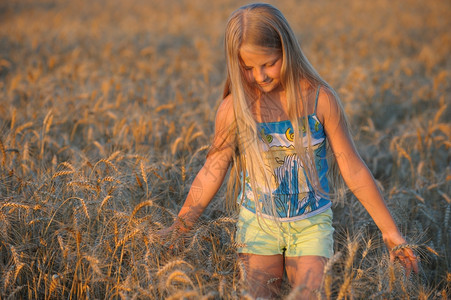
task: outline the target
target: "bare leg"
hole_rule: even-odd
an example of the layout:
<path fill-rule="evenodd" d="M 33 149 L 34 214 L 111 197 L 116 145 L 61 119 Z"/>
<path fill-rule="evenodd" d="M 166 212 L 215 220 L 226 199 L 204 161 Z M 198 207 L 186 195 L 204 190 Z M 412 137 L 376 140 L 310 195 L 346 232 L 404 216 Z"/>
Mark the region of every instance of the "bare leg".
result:
<path fill-rule="evenodd" d="M 301 256 L 299 257 L 286 257 L 286 269 L 288 278 L 293 288 L 297 287 L 301 288 L 298 295 L 300 299 L 318 299 L 318 292 L 322 292 L 323 270 L 328 258 L 320 256 Z"/>
<path fill-rule="evenodd" d="M 282 255 L 267 255 L 245 254 L 241 253 L 239 256 L 240 260 L 243 264 L 245 269 L 244 279 L 249 291 L 253 297 L 257 298 L 270 299 L 275 297 L 279 294 L 284 270 L 284 259 Z"/>

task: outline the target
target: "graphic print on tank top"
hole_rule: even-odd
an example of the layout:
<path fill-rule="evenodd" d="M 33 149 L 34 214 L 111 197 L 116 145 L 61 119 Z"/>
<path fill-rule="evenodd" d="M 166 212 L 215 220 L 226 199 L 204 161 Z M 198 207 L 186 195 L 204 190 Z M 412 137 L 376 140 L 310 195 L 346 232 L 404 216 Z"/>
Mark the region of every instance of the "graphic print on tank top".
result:
<path fill-rule="evenodd" d="M 294 137 L 293 130 L 290 120 L 277 122 L 259 123 L 258 126 L 262 137 L 267 143 L 262 142 L 263 148 L 263 157 L 266 166 L 273 176 L 273 180 L 272 184 L 276 187 L 272 192 L 278 216 L 282 221 L 287 220 L 302 219 L 321 212 L 330 207 L 330 200 L 322 198 L 316 193 L 307 177 L 302 164 L 296 153 L 294 146 Z M 328 193 L 329 189 L 326 174 L 328 168 L 326 160 L 326 142 L 324 130 L 316 115 L 312 114 L 307 117 L 309 127 L 311 134 L 311 143 L 320 184 L 324 192 Z M 243 206 L 249 210 L 255 213 L 255 202 L 253 201 L 254 195 L 251 189 L 250 180 L 246 175 L 245 191 L 243 201 Z M 305 147 L 309 141 L 305 135 L 305 127 L 307 123 L 303 117 L 300 123 L 303 124 L 303 130 L 304 136 L 303 141 Z M 263 207 L 263 214 L 267 216 L 273 215 L 271 213 L 265 212 Z"/>

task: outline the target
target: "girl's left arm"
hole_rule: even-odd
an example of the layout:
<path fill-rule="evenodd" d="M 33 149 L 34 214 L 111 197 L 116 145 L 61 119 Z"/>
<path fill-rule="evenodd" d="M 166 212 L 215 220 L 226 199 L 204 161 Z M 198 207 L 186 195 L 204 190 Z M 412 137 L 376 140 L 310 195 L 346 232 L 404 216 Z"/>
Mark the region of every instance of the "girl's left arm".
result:
<path fill-rule="evenodd" d="M 411 249 L 406 248 L 396 251 L 391 250 L 395 247 L 406 243 L 391 215 L 378 188 L 374 178 L 366 165 L 358 153 L 356 149 L 346 124 L 342 109 L 333 95 L 325 89 L 321 89 L 318 100 L 318 117 L 323 125 L 331 147 L 343 178 L 346 184 L 368 212 L 382 233 L 383 239 L 390 251 L 390 256 L 392 260 L 399 258 L 410 274 L 411 269 L 418 273 L 418 267 L 417 258 Z"/>

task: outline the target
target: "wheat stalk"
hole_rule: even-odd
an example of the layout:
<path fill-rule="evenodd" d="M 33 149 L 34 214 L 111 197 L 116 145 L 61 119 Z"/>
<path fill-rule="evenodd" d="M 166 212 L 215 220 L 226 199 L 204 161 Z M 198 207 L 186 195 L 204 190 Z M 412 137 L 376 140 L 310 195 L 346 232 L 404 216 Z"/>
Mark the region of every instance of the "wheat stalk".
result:
<path fill-rule="evenodd" d="M 32 127 L 33 123 L 33 122 L 29 121 L 31 122 L 27 122 L 17 127 L 14 131 L 13 138 L 12 136 L 11 146 L 14 147 L 16 140 L 15 140 L 18 135 L 24 130 L 30 127 Z"/>
<path fill-rule="evenodd" d="M 2 154 L 2 166 L 4 167 L 6 163 L 6 153 L 4 145 L 0 137 L 0 151 Z"/>
<path fill-rule="evenodd" d="M 100 214 L 100 212 L 105 204 L 112 198 L 114 198 L 110 195 L 108 195 L 105 197 L 104 198 L 100 204 L 98 211 L 98 214 Z"/>
<path fill-rule="evenodd" d="M 171 272 L 166 281 L 165 286 L 167 289 L 171 287 L 172 286 L 174 282 L 190 285 L 193 289 L 194 288 L 194 284 L 193 283 L 186 273 L 183 272 L 179 270 L 174 270 L 176 271 Z"/>
<path fill-rule="evenodd" d="M 119 173 L 117 168 L 116 167 L 110 160 L 106 159 L 101 159 L 96 163 L 92 169 L 91 173 L 89 177 L 90 179 L 95 169 L 96 171 L 97 166 L 101 163 L 103 163 L 114 170 L 115 173 Z"/>
<path fill-rule="evenodd" d="M 157 277 L 159 277 L 163 274 L 172 269 L 178 266 L 183 265 L 187 266 L 189 269 L 194 270 L 194 267 L 190 264 L 187 262 L 183 260 L 174 260 L 165 264 L 156 274 Z"/>
<path fill-rule="evenodd" d="M 102 272 L 99 267 L 99 259 L 96 258 L 96 257 L 89 255 L 84 255 L 83 258 L 87 260 L 90 264 L 91 267 L 96 274 L 102 277 L 103 276 Z"/>
<path fill-rule="evenodd" d="M 4 207 L 6 207 L 19 208 L 27 210 L 30 209 L 30 206 L 18 203 L 10 202 L 9 202 L 2 204 L 2 206 L 0 208 L 1 211 Z"/>
<path fill-rule="evenodd" d="M 52 296 L 53 292 L 57 289 L 59 282 L 59 276 L 57 275 L 53 275 L 51 279 L 50 285 L 49 288 L 49 299 Z"/>
<path fill-rule="evenodd" d="M 148 201 L 144 201 L 135 206 L 135 208 L 133 210 L 132 214 L 132 218 L 134 218 L 137 212 L 142 208 L 146 206 L 153 206 L 153 201 L 151 200 L 146 200 Z"/>
<path fill-rule="evenodd" d="M 8 300 L 11 299 L 16 299 L 19 297 L 15 297 L 17 293 L 18 293 L 23 289 L 28 286 L 26 285 L 20 285 L 22 286 L 18 286 L 12 291 L 14 292 L 10 293 L 6 299 Z"/>
<path fill-rule="evenodd" d="M 147 178 L 147 175 L 145 171 L 144 165 L 142 161 L 140 161 L 140 166 L 141 176 L 146 184 L 146 197 L 150 196 L 149 195 L 149 190 Z"/>
<path fill-rule="evenodd" d="M 123 246 L 127 241 L 131 239 L 137 234 L 141 231 L 139 230 L 141 229 L 135 228 L 133 231 L 123 237 L 117 244 L 117 246 Z"/>
<path fill-rule="evenodd" d="M 341 258 L 342 256 L 342 252 L 337 252 L 328 260 L 324 268 L 324 281 L 323 285 L 327 300 L 331 299 L 332 291 L 332 282 L 333 280 L 332 275 L 332 269 L 333 265 L 337 263 Z"/>
<path fill-rule="evenodd" d="M 183 137 L 179 136 L 173 143 L 171 146 L 171 154 L 174 156 L 175 155 L 179 144 L 183 142 Z"/>
<path fill-rule="evenodd" d="M 46 138 L 46 136 L 52 124 L 53 119 L 53 115 L 52 110 L 49 110 L 49 111 L 45 117 L 43 123 L 42 133 L 41 138 L 40 152 L 40 156 L 39 156 L 42 160 L 44 153 L 44 149 Z"/>
<path fill-rule="evenodd" d="M 57 172 L 53 175 L 51 179 L 53 180 L 54 179 L 61 176 L 69 175 L 74 173 L 74 171 L 61 171 Z"/>

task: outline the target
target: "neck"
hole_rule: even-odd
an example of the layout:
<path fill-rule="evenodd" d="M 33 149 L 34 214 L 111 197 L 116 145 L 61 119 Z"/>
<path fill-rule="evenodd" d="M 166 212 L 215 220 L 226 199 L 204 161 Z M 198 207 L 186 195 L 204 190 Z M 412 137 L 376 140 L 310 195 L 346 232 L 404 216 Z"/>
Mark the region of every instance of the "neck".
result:
<path fill-rule="evenodd" d="M 284 89 L 277 91 L 272 91 L 269 93 L 263 93 L 258 96 L 256 100 L 252 103 L 251 107 L 254 117 L 257 122 L 271 122 L 284 120 L 288 119 L 288 115 L 286 98 Z"/>

